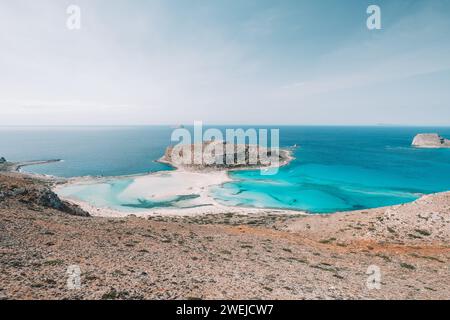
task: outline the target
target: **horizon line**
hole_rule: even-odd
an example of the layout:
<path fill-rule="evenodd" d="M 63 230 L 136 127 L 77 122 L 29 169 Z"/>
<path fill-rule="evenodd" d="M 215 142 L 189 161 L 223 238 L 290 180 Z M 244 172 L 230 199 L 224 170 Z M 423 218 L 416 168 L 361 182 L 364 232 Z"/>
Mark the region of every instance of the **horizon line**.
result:
<path fill-rule="evenodd" d="M 203 123 L 203 126 L 207 127 L 214 126 L 246 126 L 244 127 L 253 126 L 264 126 L 297 127 L 450 127 L 450 124 L 286 124 L 250 123 L 246 124 L 242 123 L 227 123 L 223 124 L 213 123 Z M 188 124 L 180 123 L 176 124 L 172 123 L 168 124 L 164 123 L 162 124 L 77 124 L 45 125 L 47 124 L 37 125 L 22 124 L 4 125 L 0 124 L 0 128 L 29 127 L 44 128 L 55 127 L 158 127 L 191 126 L 195 123 Z"/>

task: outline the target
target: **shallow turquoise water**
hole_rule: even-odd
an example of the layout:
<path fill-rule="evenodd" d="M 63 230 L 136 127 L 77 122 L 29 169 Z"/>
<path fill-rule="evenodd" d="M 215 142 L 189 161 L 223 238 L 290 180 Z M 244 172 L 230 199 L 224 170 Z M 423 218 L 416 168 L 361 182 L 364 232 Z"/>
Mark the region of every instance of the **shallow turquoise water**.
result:
<path fill-rule="evenodd" d="M 258 171 L 240 171 L 230 174 L 236 181 L 213 189 L 212 193 L 219 202 L 229 205 L 282 208 L 301 210 L 318 213 L 322 213 L 378 207 L 404 203 L 413 201 L 423 194 L 450 190 L 450 149 L 418 149 L 410 147 L 412 139 L 417 132 L 439 132 L 450 137 L 450 130 L 446 128 L 408 128 L 376 127 L 368 128 L 346 127 L 313 127 L 293 128 L 285 128 L 282 137 L 284 146 L 297 144 L 301 147 L 295 150 L 296 160 L 288 166 L 281 168 L 277 175 L 269 177 L 261 176 Z"/>
<path fill-rule="evenodd" d="M 136 199 L 130 199 L 122 197 L 122 193 L 133 181 L 133 179 L 116 179 L 100 183 L 73 185 L 61 189 L 58 193 L 61 196 L 69 197 L 87 202 L 97 207 L 105 207 L 115 209 L 120 209 L 123 203 L 131 202 Z"/>
<path fill-rule="evenodd" d="M 200 196 L 194 194 L 188 195 L 180 195 L 157 200 L 153 200 L 142 198 L 137 198 L 128 196 L 123 192 L 134 182 L 133 178 L 121 179 L 123 178 L 113 178 L 103 182 L 88 184 L 80 184 L 67 186 L 58 190 L 58 195 L 90 203 L 96 207 L 106 208 L 129 212 L 133 212 L 156 208 L 191 208 L 197 206 L 190 204 L 190 200 L 196 199 Z"/>
<path fill-rule="evenodd" d="M 416 149 L 409 146 L 416 133 L 437 132 L 450 139 L 450 128 L 386 127 L 280 127 L 281 145 L 285 147 L 300 145 L 295 151 L 296 160 L 284 167 L 274 176 L 261 176 L 258 171 L 241 171 L 230 174 L 236 181 L 215 188 L 210 192 L 219 202 L 230 205 L 258 207 L 286 208 L 321 213 L 369 208 L 409 202 L 424 194 L 450 190 L 450 149 Z M 171 127 L 73 127 L 69 128 L 0 128 L 0 155 L 12 160 L 31 160 L 61 158 L 64 162 L 41 166 L 30 167 L 26 169 L 35 172 L 67 177 L 90 175 L 116 176 L 143 173 L 151 171 L 170 170 L 167 166 L 153 162 L 161 157 L 166 146 L 170 144 Z M 127 199 L 120 196 L 129 181 L 125 180 L 72 191 L 79 197 L 96 205 L 113 207 L 128 210 L 171 206 L 176 207 L 188 198 L 165 199 L 157 203 L 144 199 Z"/>

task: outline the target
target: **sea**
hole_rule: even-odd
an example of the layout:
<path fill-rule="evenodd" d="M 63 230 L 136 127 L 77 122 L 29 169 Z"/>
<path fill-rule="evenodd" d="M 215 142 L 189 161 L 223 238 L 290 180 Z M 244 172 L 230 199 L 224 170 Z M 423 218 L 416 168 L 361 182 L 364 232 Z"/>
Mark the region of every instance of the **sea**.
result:
<path fill-rule="evenodd" d="M 282 167 L 276 175 L 262 175 L 259 170 L 236 171 L 229 174 L 234 181 L 211 188 L 210 193 L 220 203 L 231 206 L 289 209 L 321 214 L 343 211 L 368 209 L 411 202 L 423 195 L 450 190 L 450 149 L 419 149 L 411 146 L 412 138 L 419 133 L 437 133 L 450 139 L 450 127 L 342 126 L 217 126 L 221 130 L 232 128 L 280 129 L 280 147 L 291 149 L 295 158 L 289 165 Z M 170 126 L 155 126 L 81 127 L 0 127 L 0 156 L 12 161 L 61 159 L 61 162 L 27 167 L 23 171 L 63 177 L 98 176 L 111 177 L 172 170 L 169 166 L 156 162 L 164 153 L 166 147 L 173 143 L 170 138 L 174 128 Z"/>

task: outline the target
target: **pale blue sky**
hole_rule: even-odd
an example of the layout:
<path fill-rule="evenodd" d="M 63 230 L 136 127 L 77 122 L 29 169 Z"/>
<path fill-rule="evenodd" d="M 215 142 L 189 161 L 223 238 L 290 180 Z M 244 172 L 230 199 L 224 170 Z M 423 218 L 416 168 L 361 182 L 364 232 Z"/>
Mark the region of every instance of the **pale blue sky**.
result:
<path fill-rule="evenodd" d="M 47 0 L 0 0 L 0 125 L 92 125 L 164 124 L 189 123 L 198 120 L 213 124 L 355 124 L 450 125 L 450 0 L 412 1 L 318 0 L 314 1 L 218 0 L 131 0 L 71 0 L 67 1 Z M 66 27 L 66 9 L 71 3 L 80 6 L 82 15 L 82 30 L 70 32 Z M 371 3 L 380 6 L 382 14 L 382 30 L 369 31 L 366 27 L 366 9 Z"/>

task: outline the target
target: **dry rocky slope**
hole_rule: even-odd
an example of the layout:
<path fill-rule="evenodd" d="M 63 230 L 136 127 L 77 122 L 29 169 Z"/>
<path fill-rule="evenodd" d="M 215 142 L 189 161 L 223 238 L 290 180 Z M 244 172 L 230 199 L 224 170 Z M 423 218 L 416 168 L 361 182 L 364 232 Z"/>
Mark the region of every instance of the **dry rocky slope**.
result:
<path fill-rule="evenodd" d="M 317 216 L 275 215 L 269 210 L 260 215 L 235 215 L 227 213 L 191 217 L 109 218 L 87 217 L 68 214 L 63 206 L 51 205 L 58 202 L 50 192 L 45 182 L 9 173 L 0 175 L 0 189 L 3 195 L 0 199 L 0 298 L 7 299 L 217 299 L 450 299 L 449 261 L 450 257 L 450 193 L 444 193 L 425 197 L 411 204 L 356 212 Z M 76 264 L 81 268 L 81 290 L 69 290 L 67 286 L 67 267 Z M 381 273 L 381 290 L 369 290 L 366 285 L 369 265 L 379 266 Z"/>
<path fill-rule="evenodd" d="M 89 214 L 81 209 L 77 206 L 61 200 L 49 187 L 50 182 L 47 180 L 42 180 L 28 176 L 15 173 L 1 173 L 0 178 L 0 204 L 18 200 L 21 203 L 27 206 L 27 208 L 40 210 L 47 209 L 55 209 L 70 215 L 81 216 L 87 217 Z"/>

